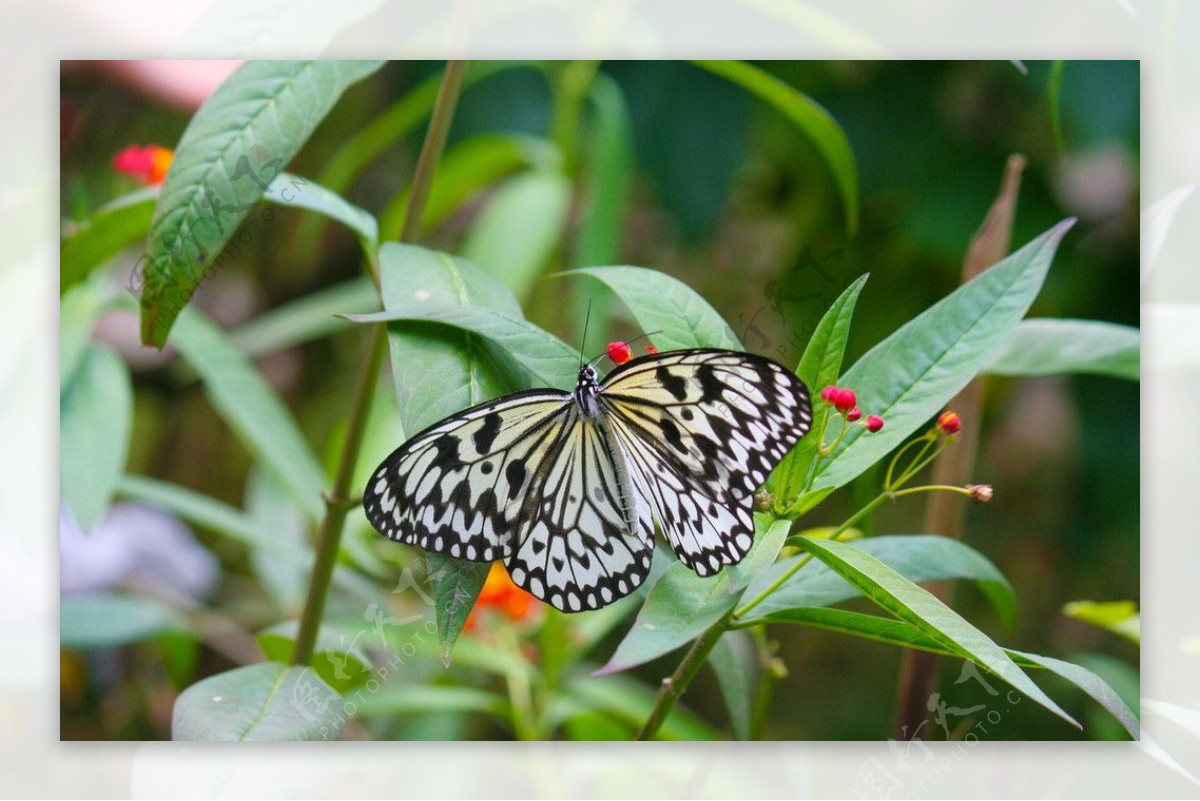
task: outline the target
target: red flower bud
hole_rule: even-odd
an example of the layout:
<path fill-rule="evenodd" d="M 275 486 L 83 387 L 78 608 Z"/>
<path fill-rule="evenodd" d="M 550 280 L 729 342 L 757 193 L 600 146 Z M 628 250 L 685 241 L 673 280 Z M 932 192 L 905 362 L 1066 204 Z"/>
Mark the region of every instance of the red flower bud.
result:
<path fill-rule="evenodd" d="M 154 185 L 162 182 L 173 160 L 173 150 L 156 145 L 148 145 L 143 147 L 132 144 L 113 157 L 113 166 L 116 171 L 131 176 L 143 184 Z"/>
<path fill-rule="evenodd" d="M 860 419 L 862 415 L 862 412 L 860 408 L 856 406 L 849 411 L 846 415 L 846 419 L 850 422 L 854 422 Z"/>
<path fill-rule="evenodd" d="M 654 346 L 649 344 L 645 346 L 645 349 L 648 353 L 657 355 L 659 353 L 658 349 Z"/>
<path fill-rule="evenodd" d="M 961 419 L 954 411 L 947 411 L 938 417 L 937 424 L 940 430 L 947 435 L 951 435 L 957 433 L 961 428 Z"/>
<path fill-rule="evenodd" d="M 832 397 L 833 404 L 839 411 L 844 413 L 848 412 L 855 407 L 857 400 L 854 391 L 846 388 L 841 388 L 836 390 Z"/>
<path fill-rule="evenodd" d="M 615 341 L 609 343 L 607 347 L 607 353 L 614 363 L 618 364 L 622 364 L 628 361 L 632 358 L 632 352 L 628 344 L 623 341 Z"/>
<path fill-rule="evenodd" d="M 884 425 L 884 421 L 883 418 L 877 415 L 871 415 L 866 418 L 866 422 L 865 424 L 868 431 L 872 432 L 876 432 L 882 429 Z"/>
<path fill-rule="evenodd" d="M 837 387 L 832 385 L 829 385 L 822 389 L 820 396 L 827 405 L 833 405 L 833 395 L 839 391 Z"/>

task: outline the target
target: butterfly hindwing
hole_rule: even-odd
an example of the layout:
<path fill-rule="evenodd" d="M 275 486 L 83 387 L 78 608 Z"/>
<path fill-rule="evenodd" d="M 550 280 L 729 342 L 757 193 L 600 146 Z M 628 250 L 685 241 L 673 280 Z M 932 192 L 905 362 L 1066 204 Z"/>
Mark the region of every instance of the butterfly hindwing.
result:
<path fill-rule="evenodd" d="M 621 453 L 606 425 L 581 416 L 576 409 L 564 425 L 567 430 L 556 453 L 549 454 L 535 482 L 531 499 L 536 508 L 522 524 L 521 544 L 505 562 L 514 581 L 539 598 L 564 611 L 600 608 L 634 590 L 648 574 L 653 547 L 653 532 L 638 531 L 634 491 Z"/>

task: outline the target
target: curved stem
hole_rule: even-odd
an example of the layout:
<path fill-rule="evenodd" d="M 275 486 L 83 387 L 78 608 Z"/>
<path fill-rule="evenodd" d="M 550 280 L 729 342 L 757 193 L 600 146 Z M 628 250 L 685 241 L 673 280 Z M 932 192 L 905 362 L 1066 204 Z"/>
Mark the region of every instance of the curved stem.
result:
<path fill-rule="evenodd" d="M 292 657 L 292 664 L 306 665 L 311 661 L 336 561 L 345 520 L 351 506 L 349 495 L 374 392 L 387 346 L 386 329 L 382 324 L 372 325 L 368 337 L 366 355 L 357 378 L 346 436 L 339 459 L 332 490 L 325 498 L 326 510 L 317 537 L 317 553 Z M 466 62 L 453 60 L 447 64 L 416 169 L 400 241 L 411 241 L 416 238 L 435 170 L 445 144 L 460 90 Z M 372 271 L 377 284 L 380 278 L 373 259 Z"/>

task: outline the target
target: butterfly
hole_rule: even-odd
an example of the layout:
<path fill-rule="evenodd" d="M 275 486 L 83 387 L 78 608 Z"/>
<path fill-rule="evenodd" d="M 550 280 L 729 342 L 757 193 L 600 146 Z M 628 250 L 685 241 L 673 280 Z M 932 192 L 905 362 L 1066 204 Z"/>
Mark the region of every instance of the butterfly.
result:
<path fill-rule="evenodd" d="M 648 575 L 658 529 L 681 562 L 703 577 L 741 561 L 753 544 L 752 496 L 778 462 L 811 427 L 812 413 L 808 389 L 789 369 L 767 357 L 727 350 L 687 349 L 642 356 L 619 365 L 601 381 L 594 365 L 581 365 L 575 391 L 531 388 L 458 412 L 416 434 L 391 454 L 370 477 L 363 501 L 367 517 L 380 534 L 449 557 L 485 562 L 503 560 L 513 581 L 538 598 L 567 613 L 599 608 L 633 592 Z"/>

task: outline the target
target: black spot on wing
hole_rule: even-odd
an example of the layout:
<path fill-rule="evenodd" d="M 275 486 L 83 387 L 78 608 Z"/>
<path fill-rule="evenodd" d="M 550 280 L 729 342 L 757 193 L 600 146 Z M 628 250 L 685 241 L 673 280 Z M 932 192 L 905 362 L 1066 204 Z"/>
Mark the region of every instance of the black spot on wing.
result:
<path fill-rule="evenodd" d="M 474 435 L 474 442 L 477 452 L 482 455 L 488 454 L 495 440 L 501 429 L 502 417 L 498 412 L 492 412 L 484 417 L 482 425 Z"/>
<path fill-rule="evenodd" d="M 505 474 L 509 484 L 508 492 L 509 500 L 514 500 L 523 488 L 527 473 L 523 460 L 518 459 L 510 462 L 505 469 Z"/>
<path fill-rule="evenodd" d="M 687 385 L 686 380 L 682 377 L 671 373 L 666 366 L 659 366 L 655 373 L 657 379 L 660 383 L 676 400 L 681 401 L 685 400 L 687 393 L 686 389 Z"/>

